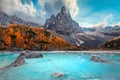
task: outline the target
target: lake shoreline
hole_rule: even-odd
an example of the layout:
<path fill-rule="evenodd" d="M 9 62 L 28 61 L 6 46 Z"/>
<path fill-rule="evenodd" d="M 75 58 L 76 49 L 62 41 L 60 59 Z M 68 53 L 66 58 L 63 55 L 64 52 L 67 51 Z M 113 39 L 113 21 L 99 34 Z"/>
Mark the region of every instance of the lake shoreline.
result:
<path fill-rule="evenodd" d="M 14 54 L 19 54 L 23 52 L 28 53 L 47 53 L 45 52 L 50 53 L 54 53 L 58 52 L 68 54 L 66 53 L 72 52 L 70 53 L 79 54 L 77 53 L 81 54 L 85 53 L 94 54 L 101 53 L 102 54 L 106 53 L 104 54 L 114 54 L 112 53 L 116 54 L 114 53 L 120 53 L 120 50 L 98 50 L 92 51 L 94 50 L 90 51 L 39 51 L 27 50 L 19 51 L 15 51 L 3 50 L 4 51 L 0 51 L 0 54 L 9 54 L 14 53 L 12 54 L 16 53 Z"/>

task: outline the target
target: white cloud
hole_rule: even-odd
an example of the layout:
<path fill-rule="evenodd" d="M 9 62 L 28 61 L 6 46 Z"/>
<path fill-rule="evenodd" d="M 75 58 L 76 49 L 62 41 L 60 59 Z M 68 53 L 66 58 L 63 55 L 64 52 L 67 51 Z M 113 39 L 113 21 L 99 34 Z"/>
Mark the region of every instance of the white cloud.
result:
<path fill-rule="evenodd" d="M 78 14 L 79 8 L 77 2 L 77 0 L 63 0 L 63 1 L 65 5 L 68 9 L 72 17 L 74 17 Z"/>
<path fill-rule="evenodd" d="M 91 24 L 93 23 L 89 23 L 82 21 L 84 22 L 80 24 L 83 24 L 80 26 L 86 27 L 93 28 L 91 27 L 100 28 L 104 28 L 109 25 L 109 21 L 112 17 L 111 13 L 110 15 L 105 16 L 107 17 L 101 17 L 104 18 L 100 20 L 100 22 L 95 23 Z M 88 21 L 94 19 L 95 19 L 97 18 L 89 17 L 91 18 L 86 21 Z M 94 20 L 93 22 L 95 22 Z M 99 20 L 97 20 L 97 21 L 98 21 Z"/>
<path fill-rule="evenodd" d="M 115 25 L 120 26 L 120 22 L 116 22 L 118 23 Z"/>
<path fill-rule="evenodd" d="M 95 27 L 99 28 L 100 27 L 104 28 L 104 27 L 108 26 L 108 21 L 112 16 L 113 15 L 109 15 L 105 17 L 102 22 L 100 22 L 96 24 L 90 25 L 91 27 Z"/>
<path fill-rule="evenodd" d="M 32 1 L 29 5 L 27 4 L 24 5 L 24 7 L 21 3 L 20 6 L 19 11 L 22 11 L 24 14 L 32 16 L 34 17 L 34 16 L 38 15 L 38 13 L 36 9 L 34 7 Z M 28 14 L 28 13 L 29 13 L 30 14 Z"/>
<path fill-rule="evenodd" d="M 59 10 L 60 12 L 61 7 L 65 6 L 70 13 L 72 17 L 76 17 L 78 13 L 79 9 L 77 2 L 77 0 L 51 0 L 53 1 L 49 0 L 39 0 L 40 5 L 45 12 L 51 14 L 56 14 Z"/>

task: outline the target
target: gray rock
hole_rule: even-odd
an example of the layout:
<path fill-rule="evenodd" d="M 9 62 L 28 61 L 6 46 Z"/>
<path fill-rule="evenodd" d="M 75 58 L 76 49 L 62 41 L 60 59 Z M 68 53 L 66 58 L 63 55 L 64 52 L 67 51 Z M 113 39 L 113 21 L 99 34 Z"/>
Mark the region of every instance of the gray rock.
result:
<path fill-rule="evenodd" d="M 24 53 L 21 53 L 17 58 L 9 67 L 17 67 L 22 65 L 25 64 L 25 59 L 24 61 L 25 55 Z"/>
<path fill-rule="evenodd" d="M 17 67 L 25 64 L 25 58 L 40 58 L 44 56 L 40 53 L 26 53 L 24 52 L 20 54 L 17 58 L 11 65 L 1 68 L 0 69 L 1 70 L 3 70 L 10 67 Z"/>
<path fill-rule="evenodd" d="M 96 62 L 108 63 L 109 62 L 105 59 L 98 56 L 93 55 L 90 60 Z"/>
<path fill-rule="evenodd" d="M 40 53 L 25 53 L 25 58 L 40 58 L 44 56 Z"/>
<path fill-rule="evenodd" d="M 61 72 L 56 72 L 51 75 L 56 78 L 61 77 L 63 77 L 65 74 Z"/>

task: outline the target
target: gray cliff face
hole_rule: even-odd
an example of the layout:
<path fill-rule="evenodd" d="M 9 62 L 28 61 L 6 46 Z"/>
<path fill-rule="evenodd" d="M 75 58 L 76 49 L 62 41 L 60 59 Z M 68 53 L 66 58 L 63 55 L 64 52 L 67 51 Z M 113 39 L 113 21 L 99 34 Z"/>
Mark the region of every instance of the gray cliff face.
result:
<path fill-rule="evenodd" d="M 73 20 L 72 19 L 69 13 L 66 13 L 65 7 L 62 7 L 60 12 L 55 16 L 56 15 L 51 15 L 50 19 L 47 19 L 45 24 L 45 28 L 47 28 L 47 29 L 55 31 L 57 34 L 65 35 L 69 36 L 76 33 L 83 33 L 82 29 L 81 28 L 80 26 L 79 28 L 79 24 Z"/>

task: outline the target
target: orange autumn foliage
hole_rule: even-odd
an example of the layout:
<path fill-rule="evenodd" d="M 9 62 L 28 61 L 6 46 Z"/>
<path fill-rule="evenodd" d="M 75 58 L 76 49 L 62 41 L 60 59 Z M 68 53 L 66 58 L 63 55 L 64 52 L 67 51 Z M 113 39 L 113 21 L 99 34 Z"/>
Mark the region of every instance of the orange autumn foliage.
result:
<path fill-rule="evenodd" d="M 46 30 L 42 28 L 35 28 L 20 24 L 15 24 L 17 23 L 8 25 L 8 27 L 2 28 L 4 27 L 0 27 L 0 37 L 1 35 L 0 40 L 3 42 L 0 42 L 0 45 L 4 46 L 5 49 L 10 49 L 15 47 L 16 48 L 21 48 L 31 50 L 62 50 L 73 49 L 77 49 L 77 47 L 75 46 L 70 45 L 70 44 L 60 37 L 59 37 L 55 35 L 49 31 Z M 0 47 L 0 49 L 3 49 L 3 47 Z"/>
<path fill-rule="evenodd" d="M 26 49 L 27 47 L 26 43 L 25 45 L 24 43 L 23 48 Z"/>
<path fill-rule="evenodd" d="M 10 36 L 6 35 L 5 34 L 4 39 L 5 43 L 8 47 L 9 49 L 11 46 L 11 40 Z"/>
<path fill-rule="evenodd" d="M 24 39 L 19 30 L 16 32 L 15 31 L 16 41 L 16 46 L 18 47 L 22 47 L 24 43 Z"/>

